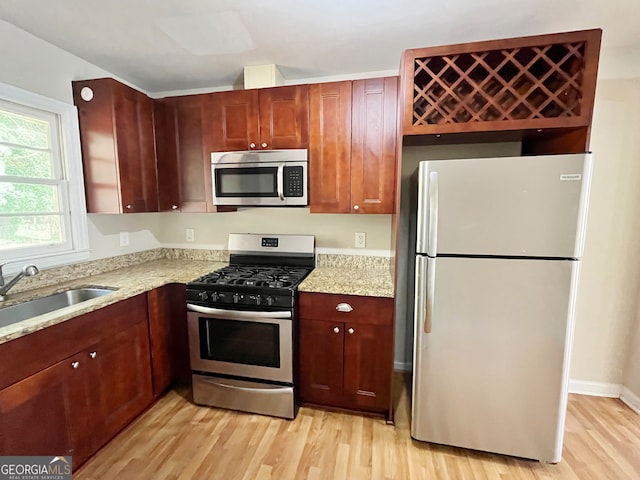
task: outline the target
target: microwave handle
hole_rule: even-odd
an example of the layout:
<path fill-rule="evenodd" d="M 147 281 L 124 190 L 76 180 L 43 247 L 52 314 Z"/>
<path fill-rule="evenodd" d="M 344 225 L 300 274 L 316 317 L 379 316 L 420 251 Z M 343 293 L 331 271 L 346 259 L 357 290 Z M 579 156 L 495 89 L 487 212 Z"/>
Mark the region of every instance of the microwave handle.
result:
<path fill-rule="evenodd" d="M 281 201 L 285 201 L 284 192 L 284 164 L 280 163 L 278 167 L 277 174 L 277 192 L 279 197 Z"/>

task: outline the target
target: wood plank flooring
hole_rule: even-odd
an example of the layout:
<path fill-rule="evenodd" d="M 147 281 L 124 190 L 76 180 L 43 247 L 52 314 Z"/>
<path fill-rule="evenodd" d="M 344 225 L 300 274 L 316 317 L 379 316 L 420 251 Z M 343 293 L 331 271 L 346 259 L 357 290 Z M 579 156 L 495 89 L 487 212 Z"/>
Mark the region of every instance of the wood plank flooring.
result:
<path fill-rule="evenodd" d="M 386 425 L 382 418 L 301 408 L 295 421 L 290 421 L 193 405 L 185 388 L 170 391 L 73 475 L 76 480 L 139 479 L 258 480 L 269 479 L 286 480 L 451 479 L 506 479 L 635 480 L 640 479 L 640 417 L 617 399 L 570 395 L 565 438 L 563 461 L 555 465 L 418 442 L 410 438 L 406 376 L 396 378 L 396 426 Z"/>

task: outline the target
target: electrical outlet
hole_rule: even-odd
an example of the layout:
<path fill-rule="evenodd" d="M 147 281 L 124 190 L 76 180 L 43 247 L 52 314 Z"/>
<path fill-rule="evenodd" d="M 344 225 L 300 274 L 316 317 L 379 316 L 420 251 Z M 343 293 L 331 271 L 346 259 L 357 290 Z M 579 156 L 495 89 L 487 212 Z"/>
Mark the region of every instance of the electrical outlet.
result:
<path fill-rule="evenodd" d="M 362 232 L 356 232 L 355 235 L 355 247 L 358 248 L 365 248 L 366 244 L 366 233 Z"/>
<path fill-rule="evenodd" d="M 186 231 L 186 241 L 189 242 L 194 242 L 195 236 L 195 234 L 194 229 L 190 228 L 187 228 Z"/>
<path fill-rule="evenodd" d="M 130 242 L 129 232 L 120 232 L 120 238 L 119 243 L 120 241 L 120 246 L 127 246 L 131 243 Z"/>

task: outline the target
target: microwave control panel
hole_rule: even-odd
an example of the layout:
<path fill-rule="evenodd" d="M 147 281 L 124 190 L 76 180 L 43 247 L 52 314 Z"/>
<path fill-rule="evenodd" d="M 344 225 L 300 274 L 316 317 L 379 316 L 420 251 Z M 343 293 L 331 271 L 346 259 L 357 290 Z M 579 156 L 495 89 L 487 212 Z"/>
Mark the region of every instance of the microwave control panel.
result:
<path fill-rule="evenodd" d="M 291 167 L 284 167 L 283 171 L 284 175 L 284 197 L 303 197 L 304 181 L 303 175 L 304 169 L 300 166 L 293 166 Z"/>

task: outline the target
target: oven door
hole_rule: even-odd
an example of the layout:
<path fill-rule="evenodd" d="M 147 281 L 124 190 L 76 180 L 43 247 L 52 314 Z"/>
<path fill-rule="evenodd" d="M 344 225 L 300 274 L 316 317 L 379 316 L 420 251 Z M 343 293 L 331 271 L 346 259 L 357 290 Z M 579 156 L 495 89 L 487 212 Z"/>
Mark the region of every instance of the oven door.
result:
<path fill-rule="evenodd" d="M 212 175 L 213 203 L 217 205 L 238 206 L 304 206 L 308 204 L 307 193 L 307 162 L 262 162 L 264 163 L 220 164 L 212 164 Z"/>
<path fill-rule="evenodd" d="M 287 383 L 293 383 L 292 351 L 293 341 L 291 311 L 275 312 L 258 312 L 236 311 L 188 305 L 188 329 L 191 369 L 197 371 L 236 376 L 246 378 Z"/>

